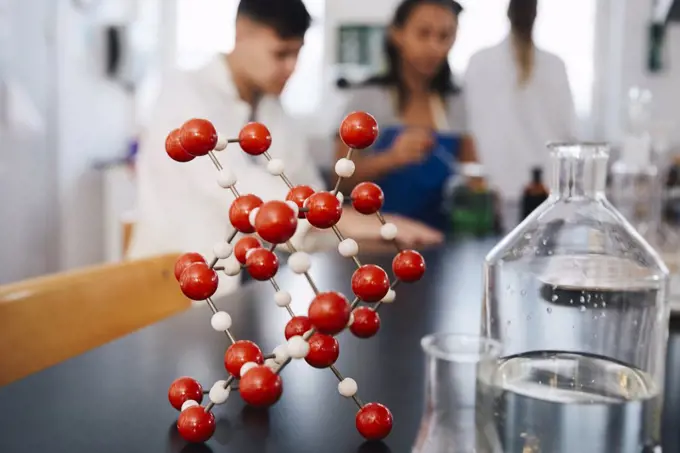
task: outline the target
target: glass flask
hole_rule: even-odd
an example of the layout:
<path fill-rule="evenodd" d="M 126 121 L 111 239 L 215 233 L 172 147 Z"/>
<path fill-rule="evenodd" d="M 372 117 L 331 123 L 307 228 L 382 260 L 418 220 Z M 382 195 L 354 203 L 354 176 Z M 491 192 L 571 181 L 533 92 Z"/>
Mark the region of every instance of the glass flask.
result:
<path fill-rule="evenodd" d="M 439 333 L 425 336 L 420 343 L 426 355 L 426 376 L 425 405 L 421 423 L 417 438 L 412 449 L 412 453 L 502 453 L 498 445 L 491 411 L 493 402 L 487 383 L 492 381 L 501 353 L 501 344 L 488 338 L 452 333 Z"/>
<path fill-rule="evenodd" d="M 660 177 L 659 158 L 654 151 L 654 144 L 650 130 L 651 106 L 652 96 L 650 91 L 634 87 L 629 91 L 628 110 L 628 120 L 618 157 L 611 167 L 610 175 L 610 189 L 608 198 L 618 211 L 646 238 L 656 230 L 660 224 L 662 203 L 662 190 L 663 184 Z"/>
<path fill-rule="evenodd" d="M 668 270 L 655 251 L 607 200 L 605 190 L 609 150 L 607 144 L 551 144 L 552 169 L 549 198 L 498 244 L 486 257 L 484 269 L 485 290 L 482 317 L 482 333 L 502 343 L 504 353 L 493 381 L 495 426 L 504 452 L 538 453 L 626 453 L 659 452 L 664 368 L 668 333 L 669 307 L 667 300 Z"/>
<path fill-rule="evenodd" d="M 672 310 L 678 310 L 680 306 L 680 163 L 676 157 L 675 161 L 671 162 L 667 170 L 662 198 L 662 216 L 659 229 L 652 236 L 647 238 L 651 244 L 659 251 L 670 272 L 668 297 Z"/>

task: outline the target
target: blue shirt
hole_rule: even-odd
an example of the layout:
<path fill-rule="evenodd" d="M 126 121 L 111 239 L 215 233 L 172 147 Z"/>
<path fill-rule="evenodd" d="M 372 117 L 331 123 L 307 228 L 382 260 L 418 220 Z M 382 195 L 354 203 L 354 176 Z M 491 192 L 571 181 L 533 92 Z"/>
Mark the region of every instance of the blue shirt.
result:
<path fill-rule="evenodd" d="M 382 188 L 385 195 L 383 212 L 399 214 L 414 219 L 441 230 L 446 229 L 447 221 L 444 210 L 444 188 L 447 182 L 454 174 L 454 163 L 459 155 L 461 137 L 456 135 L 439 133 L 436 138 L 435 144 L 429 156 L 423 162 L 406 166 L 394 171 L 375 181 Z M 390 127 L 381 131 L 379 138 L 373 148 L 373 152 L 381 152 L 388 149 L 404 128 L 400 127 Z"/>
<path fill-rule="evenodd" d="M 373 182 L 381 186 L 385 195 L 384 212 L 399 214 L 425 223 L 439 229 L 446 229 L 446 219 L 442 210 L 443 192 L 459 154 L 461 138 L 469 132 L 464 98 L 460 92 L 446 97 L 441 115 L 435 115 L 437 122 L 438 145 L 434 149 L 431 156 L 421 164 L 409 166 L 396 170 Z M 375 85 L 364 85 L 351 90 L 348 103 L 343 114 L 347 114 L 354 111 L 364 111 L 376 117 L 380 131 L 378 139 L 371 150 L 357 151 L 363 153 L 380 152 L 388 148 L 404 125 L 398 114 L 394 93 L 390 87 Z"/>

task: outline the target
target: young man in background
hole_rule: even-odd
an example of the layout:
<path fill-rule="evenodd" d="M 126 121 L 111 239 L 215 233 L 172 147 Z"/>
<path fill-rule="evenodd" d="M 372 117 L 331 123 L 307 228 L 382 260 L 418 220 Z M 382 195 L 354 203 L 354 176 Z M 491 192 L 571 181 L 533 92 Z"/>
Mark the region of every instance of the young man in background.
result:
<path fill-rule="evenodd" d="M 198 70 L 167 75 L 149 124 L 142 138 L 136 164 L 138 188 L 137 220 L 127 258 L 136 258 L 164 253 L 194 251 L 209 257 L 214 244 L 222 240 L 229 234 L 228 215 L 229 207 L 234 198 L 230 191 L 217 185 L 217 172 L 208 158 L 200 158 L 184 163 L 175 162 L 165 153 L 165 140 L 169 132 L 193 117 L 210 120 L 221 133 L 235 137 L 244 125 L 251 121 L 261 122 L 270 130 L 272 138 L 271 155 L 284 161 L 286 174 L 294 185 L 306 184 L 317 190 L 325 189 L 320 175 L 308 153 L 306 140 L 283 110 L 279 97 L 295 68 L 311 18 L 301 0 L 242 0 L 239 5 L 235 27 L 235 43 L 233 51 L 227 55 L 217 55 Z M 221 163 L 238 177 L 237 188 L 243 194 L 252 193 L 265 200 L 284 199 L 289 190 L 282 179 L 268 174 L 264 157 L 253 158 L 240 150 L 239 145 L 231 145 L 216 155 Z M 399 218 L 391 218 L 399 230 L 398 239 L 408 246 L 427 245 L 442 241 L 441 234 L 420 224 Z M 361 216 L 351 209 L 345 209 L 339 228 L 346 234 L 357 239 L 379 239 L 379 226 L 374 219 Z M 313 229 L 305 233 L 306 238 L 296 237 L 297 244 L 310 244 L 315 236 L 329 236 Z M 228 279 L 227 289 L 238 287 L 238 279 Z"/>

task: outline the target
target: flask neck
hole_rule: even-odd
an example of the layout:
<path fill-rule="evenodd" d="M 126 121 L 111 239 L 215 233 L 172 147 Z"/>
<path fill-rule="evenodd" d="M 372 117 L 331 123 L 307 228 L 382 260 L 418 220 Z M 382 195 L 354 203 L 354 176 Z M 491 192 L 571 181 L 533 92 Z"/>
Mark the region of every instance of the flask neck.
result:
<path fill-rule="evenodd" d="M 578 143 L 570 144 L 549 144 L 552 154 L 551 196 L 561 199 L 580 198 L 595 198 L 604 197 L 606 185 L 607 165 L 609 150 L 607 144 L 595 143 Z"/>

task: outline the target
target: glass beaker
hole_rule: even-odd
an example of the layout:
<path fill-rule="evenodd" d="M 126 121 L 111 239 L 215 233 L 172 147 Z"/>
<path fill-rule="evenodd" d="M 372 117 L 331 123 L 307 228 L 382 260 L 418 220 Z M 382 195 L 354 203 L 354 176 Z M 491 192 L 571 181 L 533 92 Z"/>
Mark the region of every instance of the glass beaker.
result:
<path fill-rule="evenodd" d="M 491 385 L 501 352 L 501 344 L 491 339 L 470 335 L 447 333 L 439 333 L 426 336 L 420 341 L 426 356 L 426 395 L 424 411 L 419 432 L 411 453 L 494 453 L 502 451 L 493 448 L 496 438 L 493 428 Z"/>
<path fill-rule="evenodd" d="M 508 452 L 591 453 L 635 453 L 660 451 L 660 425 L 669 316 L 669 306 L 666 298 L 668 270 L 656 252 L 608 201 L 605 195 L 606 165 L 610 149 L 604 144 L 555 144 L 550 146 L 553 165 L 550 197 L 491 251 L 485 261 L 485 288 L 482 333 L 502 342 L 504 354 L 496 378 L 495 422 L 504 450 Z"/>

